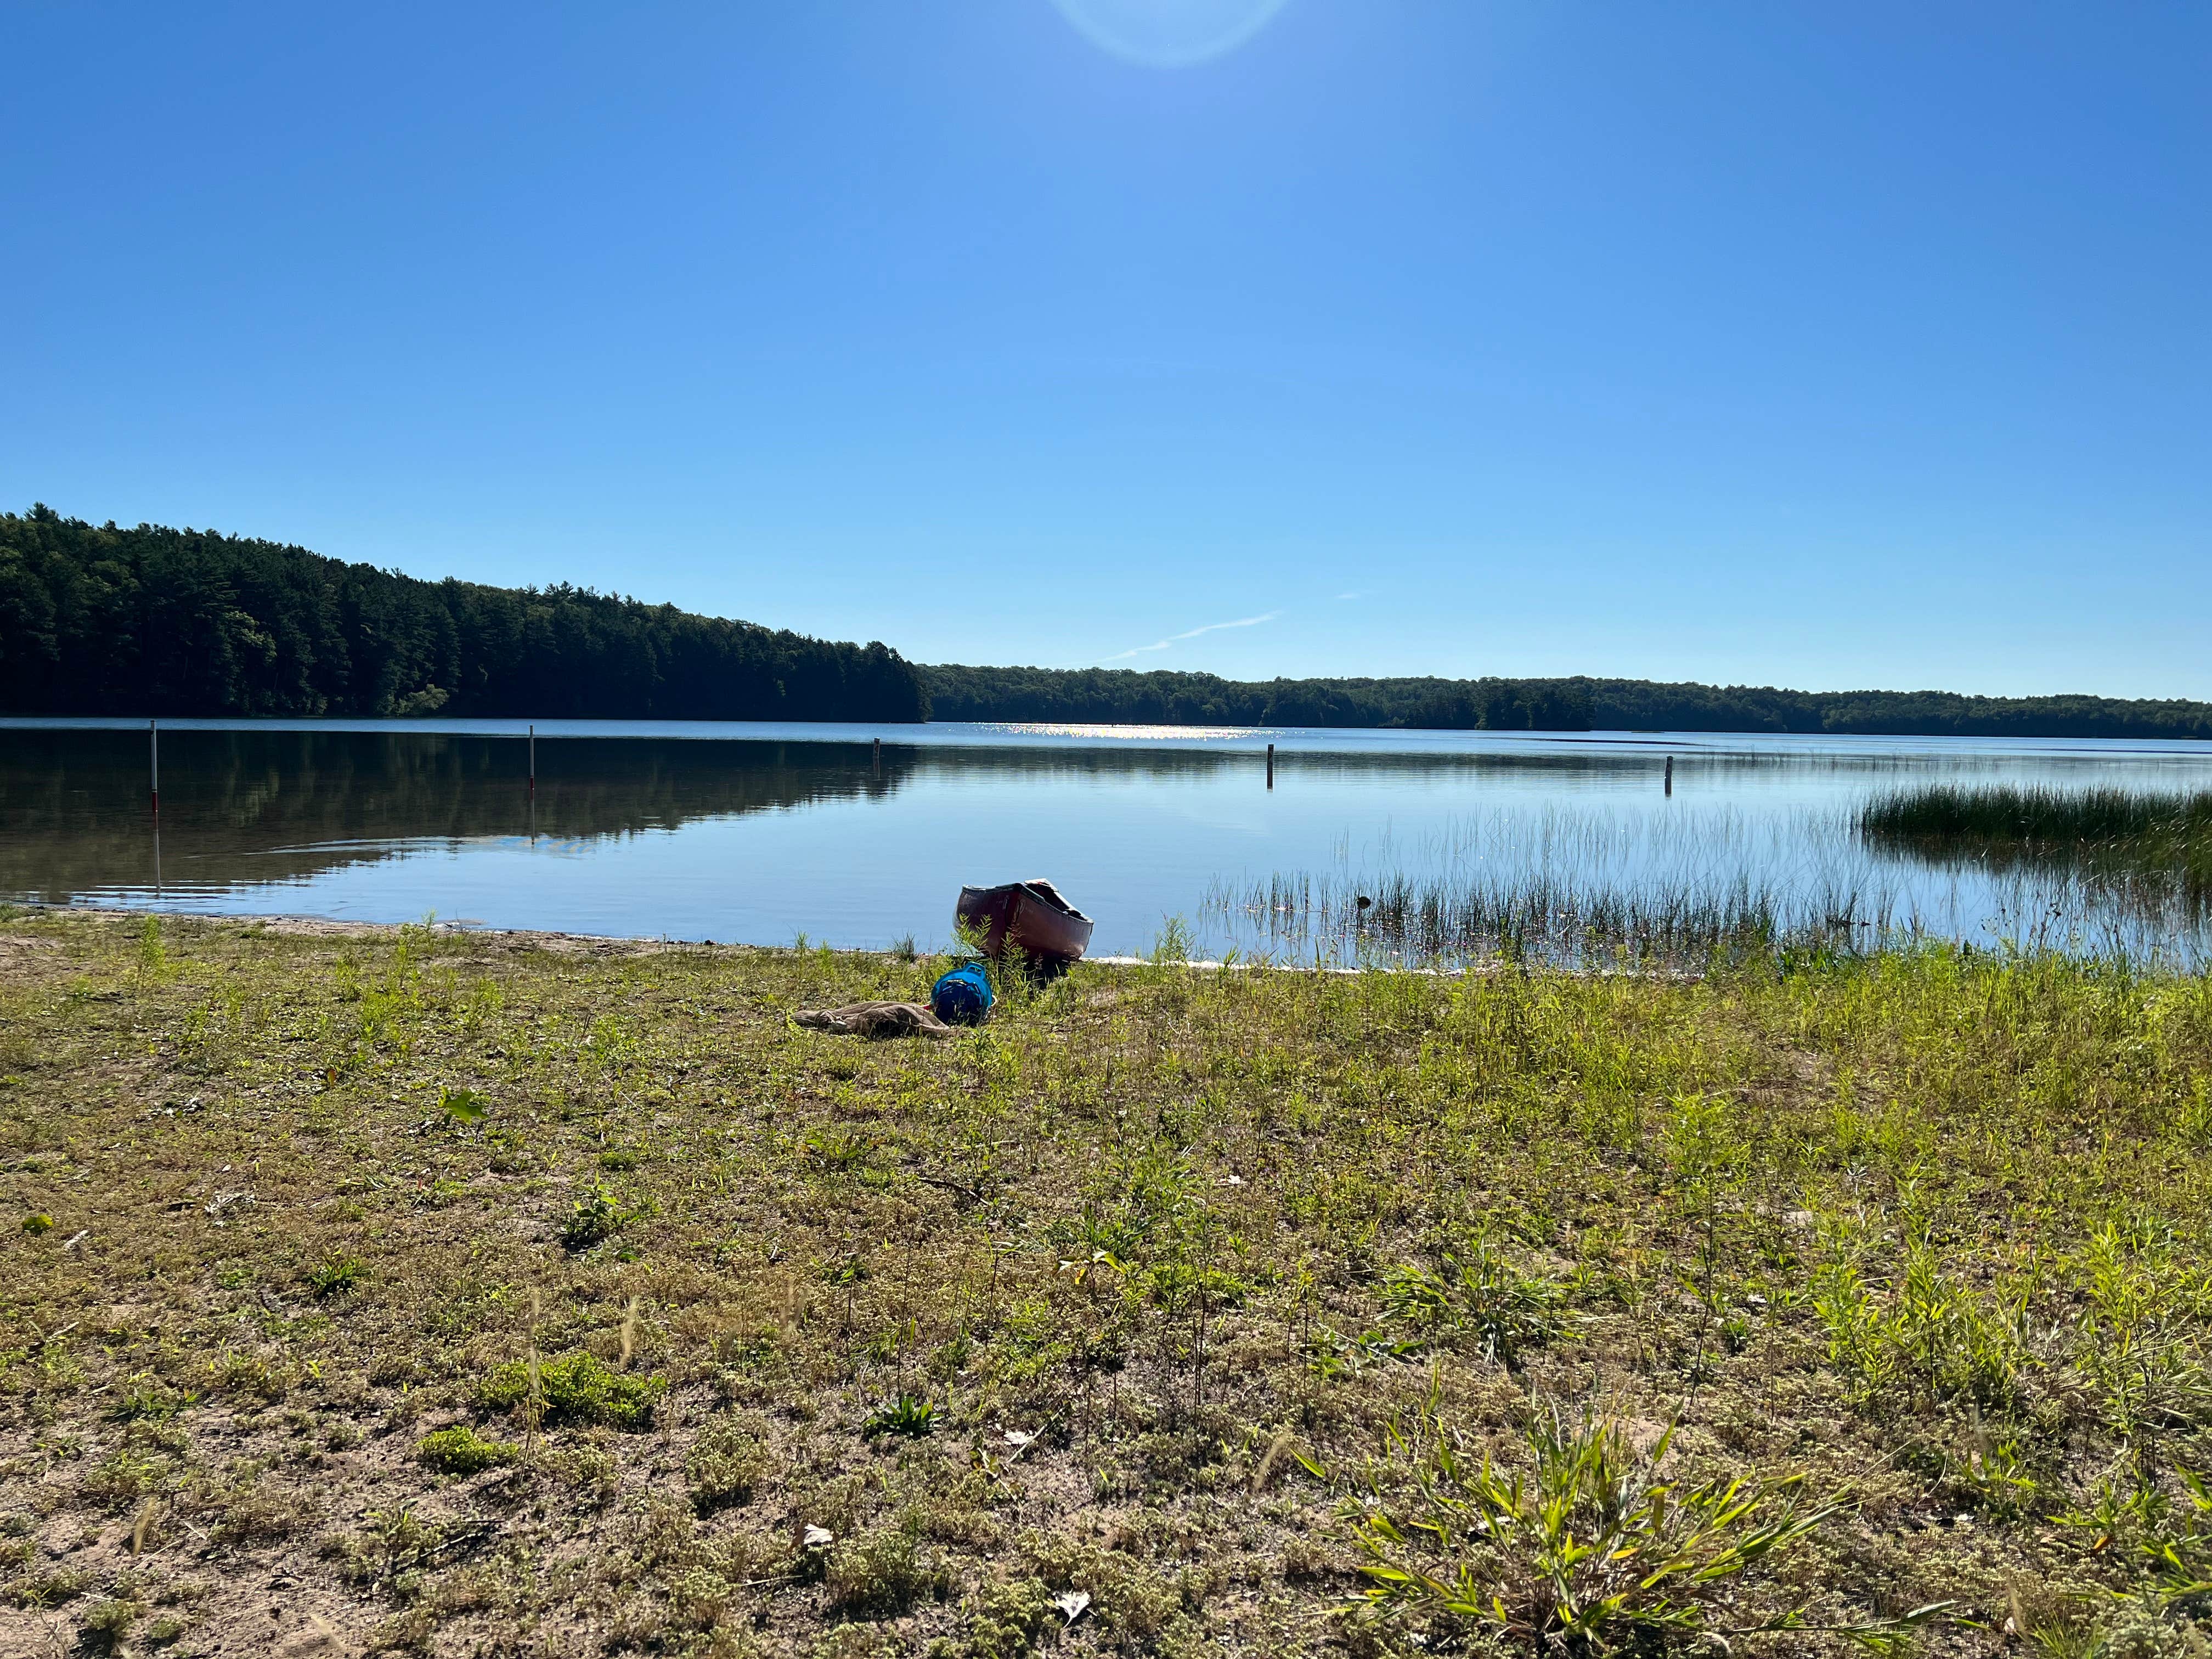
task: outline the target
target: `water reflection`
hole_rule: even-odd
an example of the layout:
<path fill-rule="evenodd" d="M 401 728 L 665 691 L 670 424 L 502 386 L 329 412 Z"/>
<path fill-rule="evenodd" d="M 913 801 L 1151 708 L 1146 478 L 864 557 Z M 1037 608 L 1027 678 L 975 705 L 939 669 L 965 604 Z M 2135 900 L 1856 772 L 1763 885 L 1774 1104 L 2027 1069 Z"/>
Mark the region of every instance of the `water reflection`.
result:
<path fill-rule="evenodd" d="M 534 791 L 527 744 L 511 738 L 410 732 L 164 730 L 160 817 L 149 813 L 148 750 L 143 731 L 18 729 L 0 731 L 0 893 L 51 903 L 136 883 L 203 891 L 277 882 L 434 847 L 516 836 L 576 843 L 681 828 L 686 823 L 850 799 L 885 799 L 919 778 L 974 787 L 1097 782 L 1141 787 L 1202 784 L 1254 772 L 1248 750 L 1194 747 L 930 745 L 611 737 L 538 743 Z M 1492 782 L 1575 791 L 1648 788 L 1663 761 L 1638 752 L 1440 753 L 1419 750 L 1393 752 L 1290 752 L 1277 760 L 1285 783 L 1387 781 L 1399 787 L 1446 789 Z M 1772 759 L 1717 754 L 1698 763 L 1711 776 L 1774 769 Z"/>
<path fill-rule="evenodd" d="M 15 731 L 0 734 L 0 892 L 51 903 L 136 881 L 204 890 L 299 879 L 340 866 L 392 858 L 422 847 L 511 837 L 580 842 L 669 829 L 706 817 L 785 809 L 831 799 L 885 796 L 899 787 L 911 763 L 889 750 L 879 767 L 867 744 L 723 744 L 612 738 L 569 744 L 540 743 L 534 793 L 524 744 L 484 738 L 326 732 L 165 732 L 160 819 L 149 814 L 145 737 L 112 731 Z"/>
<path fill-rule="evenodd" d="M 2056 874 L 1869 844 L 1853 828 L 1858 808 L 1876 792 L 1924 779 L 2175 789 L 2212 781 L 2202 752 L 2119 744 L 1417 733 L 1051 734 L 998 728 L 920 728 L 876 745 L 864 729 L 668 733 L 540 728 L 534 793 L 523 730 L 163 727 L 159 823 L 149 815 L 144 728 L 0 726 L 0 896 L 241 912 L 294 911 L 398 921 L 434 911 L 495 925 L 784 943 L 800 932 L 843 945 L 945 939 L 960 883 L 1048 875 L 1099 920 L 1098 951 L 1144 949 L 1178 916 L 1206 951 L 1388 948 L 1407 957 L 1482 950 L 1545 934 L 1581 939 L 1612 915 L 1640 937 L 1687 939 L 1758 927 L 1761 917 L 1845 918 L 1855 936 L 1873 919 L 1963 936 L 2108 924 L 2115 895 Z M 2203 932 L 2203 920 L 2169 908 L 2153 927 Z"/>

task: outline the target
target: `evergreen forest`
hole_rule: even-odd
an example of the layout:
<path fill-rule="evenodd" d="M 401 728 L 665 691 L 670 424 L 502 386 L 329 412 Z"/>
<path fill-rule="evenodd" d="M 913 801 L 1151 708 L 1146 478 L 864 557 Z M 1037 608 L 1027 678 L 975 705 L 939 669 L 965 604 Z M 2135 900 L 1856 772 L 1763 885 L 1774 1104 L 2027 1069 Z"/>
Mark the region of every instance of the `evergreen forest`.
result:
<path fill-rule="evenodd" d="M 273 543 L 188 529 L 88 524 L 34 505 L 28 515 L 0 514 L 0 713 L 14 714 L 466 716 L 911 721 L 928 717 L 917 669 L 885 646 L 833 642 L 565 586 L 516 590 L 455 580 L 428 581 Z"/>

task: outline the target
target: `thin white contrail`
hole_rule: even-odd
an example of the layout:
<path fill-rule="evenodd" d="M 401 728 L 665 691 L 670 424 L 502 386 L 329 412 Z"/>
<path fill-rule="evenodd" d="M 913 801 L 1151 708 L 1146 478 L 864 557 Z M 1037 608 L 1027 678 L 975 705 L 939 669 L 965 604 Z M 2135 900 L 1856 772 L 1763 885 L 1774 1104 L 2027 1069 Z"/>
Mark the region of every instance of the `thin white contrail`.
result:
<path fill-rule="evenodd" d="M 1203 625 L 1169 636 L 1153 643 L 1133 648 L 1103 658 L 1101 661 L 1109 662 L 1133 657 L 1142 653 L 1166 649 L 1175 643 L 1218 630 L 1255 626 L 1275 619 L 1284 613 L 1279 610 L 1252 617 Z"/>

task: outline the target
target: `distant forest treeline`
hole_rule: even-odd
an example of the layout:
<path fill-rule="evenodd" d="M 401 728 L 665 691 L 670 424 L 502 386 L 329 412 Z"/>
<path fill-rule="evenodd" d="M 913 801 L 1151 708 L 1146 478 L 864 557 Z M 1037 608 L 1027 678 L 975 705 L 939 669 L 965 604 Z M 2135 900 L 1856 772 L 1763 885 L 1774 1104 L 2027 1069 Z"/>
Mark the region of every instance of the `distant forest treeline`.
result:
<path fill-rule="evenodd" d="M 1410 727 L 1504 730 L 1635 730 L 1866 734 L 2212 738 L 2212 704 L 2179 701 L 2125 701 L 2085 696 L 1992 698 L 1929 691 L 1819 692 L 1583 678 L 1548 679 L 1313 679 L 1245 683 L 1170 671 L 1056 670 L 935 665 L 921 670 L 935 719 L 974 720 Z"/>
<path fill-rule="evenodd" d="M 872 721 L 962 720 L 1515 730 L 1644 730 L 2212 738 L 2212 704 L 2063 696 L 1998 700 L 1938 692 L 1814 692 L 1581 678 L 1541 679 L 1342 678 L 1240 683 L 1190 672 L 913 665 L 884 646 L 833 642 L 570 587 L 506 589 L 449 580 L 433 582 L 320 556 L 301 548 L 199 531 L 92 525 L 40 507 L 0 516 L 0 714 L 483 716 Z"/>
<path fill-rule="evenodd" d="M 915 721 L 928 716 L 916 668 L 882 644 L 842 644 L 568 587 L 512 590 L 453 580 L 426 581 L 273 543 L 155 526 L 94 526 L 35 506 L 28 515 L 0 514 L 0 713 L 161 715 L 419 715 Z"/>

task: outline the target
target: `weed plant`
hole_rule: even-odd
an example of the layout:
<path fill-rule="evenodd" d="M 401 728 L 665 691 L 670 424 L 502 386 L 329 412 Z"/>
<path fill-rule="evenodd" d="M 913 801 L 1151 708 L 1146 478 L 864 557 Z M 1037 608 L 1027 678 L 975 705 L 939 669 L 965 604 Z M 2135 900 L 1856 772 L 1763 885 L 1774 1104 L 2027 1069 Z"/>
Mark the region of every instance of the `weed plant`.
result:
<path fill-rule="evenodd" d="M 1802 1612 L 1789 1608 L 1747 1626 L 1717 1629 L 1714 1615 L 1734 1601 L 1729 1591 L 1770 1556 L 1813 1535 L 1836 1510 L 1802 1504 L 1796 1474 L 1757 1481 L 1714 1476 L 1688 1488 L 1660 1475 L 1672 1431 L 1640 1452 L 1619 1423 L 1584 1411 L 1577 1421 L 1553 1405 L 1528 1431 L 1526 1470 L 1495 1468 L 1486 1449 L 1474 1463 L 1448 1427 L 1431 1419 L 1422 1425 L 1428 1454 L 1399 1492 L 1372 1483 L 1370 1501 L 1347 1510 L 1371 1585 L 1364 1598 L 1377 1609 L 1412 1611 L 1446 1638 L 1467 1626 L 1526 1652 L 1582 1654 L 1663 1649 L 1673 1639 L 1705 1637 L 1721 1647 L 1748 1637 L 1805 1630 Z M 1853 1632 L 1890 1634 L 1892 1623 Z"/>

